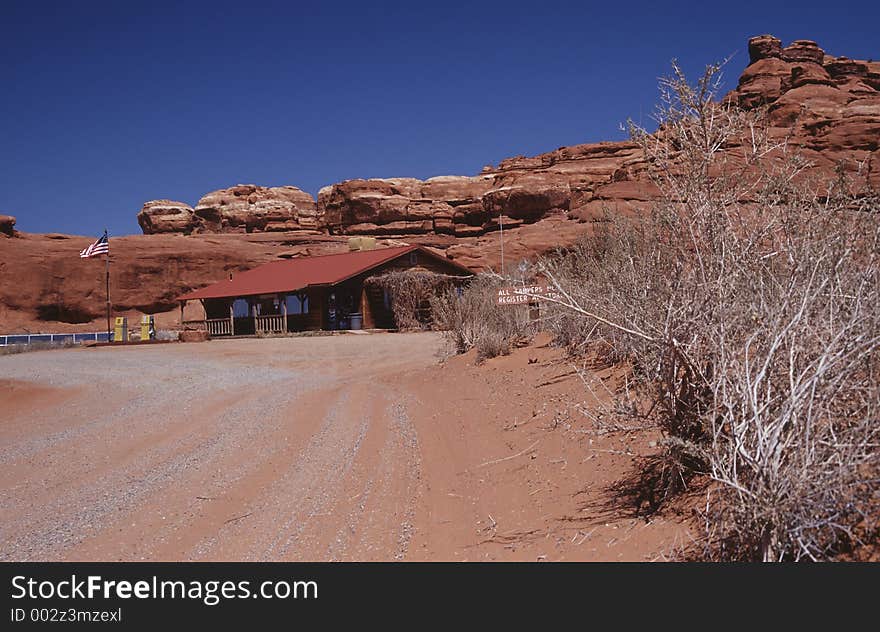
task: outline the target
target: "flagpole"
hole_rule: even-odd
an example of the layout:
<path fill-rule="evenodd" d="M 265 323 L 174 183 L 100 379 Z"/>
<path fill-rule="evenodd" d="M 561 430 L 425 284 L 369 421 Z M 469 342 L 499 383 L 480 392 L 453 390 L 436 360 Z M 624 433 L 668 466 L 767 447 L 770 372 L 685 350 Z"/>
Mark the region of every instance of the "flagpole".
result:
<path fill-rule="evenodd" d="M 105 258 L 106 264 L 106 307 L 107 329 L 107 338 L 108 344 L 111 340 L 111 314 L 110 291 L 110 264 L 109 241 L 108 237 L 108 251 Z M 105 228 L 105 236 L 107 235 L 107 231 Z"/>
<path fill-rule="evenodd" d="M 503 238 L 504 240 L 503 231 L 503 208 L 499 214 L 500 241 L 500 250 L 501 260 L 500 267 L 501 267 L 500 271 L 502 278 L 504 275 L 504 245 Z"/>

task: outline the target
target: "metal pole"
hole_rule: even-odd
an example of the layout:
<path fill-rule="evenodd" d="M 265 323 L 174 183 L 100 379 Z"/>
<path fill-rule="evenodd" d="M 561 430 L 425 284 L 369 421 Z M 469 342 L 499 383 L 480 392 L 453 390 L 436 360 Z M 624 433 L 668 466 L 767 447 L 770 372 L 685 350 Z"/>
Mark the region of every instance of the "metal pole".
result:
<path fill-rule="evenodd" d="M 501 266 L 500 273 L 503 277 L 504 273 L 504 258 L 503 235 L 503 209 L 499 214 L 500 239 L 501 255 Z"/>
<path fill-rule="evenodd" d="M 110 291 L 110 264 L 109 241 L 108 237 L 108 252 L 105 258 L 106 264 L 106 307 L 107 329 L 107 341 L 110 342 L 111 328 L 111 314 Z M 107 231 L 105 228 L 105 235 L 107 235 Z"/>

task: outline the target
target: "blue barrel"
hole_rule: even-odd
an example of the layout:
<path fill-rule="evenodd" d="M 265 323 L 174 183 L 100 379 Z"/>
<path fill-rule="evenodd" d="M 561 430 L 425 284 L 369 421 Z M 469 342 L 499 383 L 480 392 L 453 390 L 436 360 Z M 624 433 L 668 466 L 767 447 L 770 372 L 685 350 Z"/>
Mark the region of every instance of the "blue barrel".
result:
<path fill-rule="evenodd" d="M 358 330 L 362 329 L 363 323 L 363 317 L 361 313 L 351 313 L 350 316 L 350 330 Z"/>

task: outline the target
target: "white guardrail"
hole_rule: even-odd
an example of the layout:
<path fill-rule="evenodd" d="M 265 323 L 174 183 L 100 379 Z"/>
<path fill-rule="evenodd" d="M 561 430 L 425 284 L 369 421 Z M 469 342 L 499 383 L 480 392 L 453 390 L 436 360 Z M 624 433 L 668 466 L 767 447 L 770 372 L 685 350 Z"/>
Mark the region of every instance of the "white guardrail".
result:
<path fill-rule="evenodd" d="M 16 334 L 0 335 L 0 347 L 12 345 L 26 345 L 35 343 L 58 344 L 79 344 L 92 341 L 101 342 L 108 342 L 108 332 L 101 332 L 99 333 L 52 333 L 30 334 Z M 112 341 L 112 334 L 110 338 Z"/>

